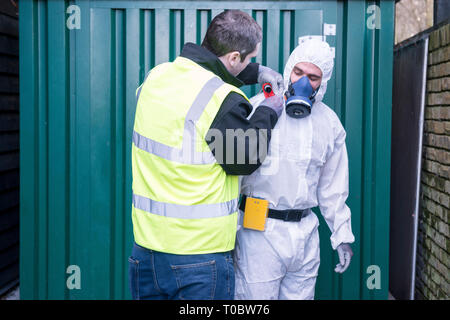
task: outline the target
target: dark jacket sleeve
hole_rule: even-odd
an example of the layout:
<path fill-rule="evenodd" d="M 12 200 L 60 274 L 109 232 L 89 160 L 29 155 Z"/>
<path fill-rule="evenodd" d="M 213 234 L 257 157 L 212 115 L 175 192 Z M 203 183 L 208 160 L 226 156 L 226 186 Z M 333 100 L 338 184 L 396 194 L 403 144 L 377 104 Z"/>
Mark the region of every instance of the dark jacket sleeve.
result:
<path fill-rule="evenodd" d="M 277 114 L 270 108 L 263 106 L 259 106 L 255 111 L 251 118 L 247 120 L 252 110 L 251 104 L 243 97 L 239 93 L 231 92 L 225 99 L 208 132 L 206 140 L 217 161 L 228 175 L 248 175 L 254 172 L 263 162 L 268 151 L 271 135 L 271 131 L 274 127 L 278 119 Z"/>
<path fill-rule="evenodd" d="M 258 75 L 259 63 L 249 63 L 247 67 L 239 74 L 235 77 L 242 81 L 246 85 L 256 84 L 257 83 Z"/>

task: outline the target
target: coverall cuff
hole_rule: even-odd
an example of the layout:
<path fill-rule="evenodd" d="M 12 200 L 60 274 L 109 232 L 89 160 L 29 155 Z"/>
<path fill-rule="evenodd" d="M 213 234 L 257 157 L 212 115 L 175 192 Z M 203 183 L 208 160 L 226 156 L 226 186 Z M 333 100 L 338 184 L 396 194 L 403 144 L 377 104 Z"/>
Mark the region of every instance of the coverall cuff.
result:
<path fill-rule="evenodd" d="M 355 242 L 355 238 L 352 232 L 348 227 L 349 226 L 342 226 L 339 230 L 333 233 L 330 238 L 331 242 L 331 247 L 332 245 L 333 250 L 336 250 L 339 245 L 343 243 L 348 243 L 350 244 Z"/>

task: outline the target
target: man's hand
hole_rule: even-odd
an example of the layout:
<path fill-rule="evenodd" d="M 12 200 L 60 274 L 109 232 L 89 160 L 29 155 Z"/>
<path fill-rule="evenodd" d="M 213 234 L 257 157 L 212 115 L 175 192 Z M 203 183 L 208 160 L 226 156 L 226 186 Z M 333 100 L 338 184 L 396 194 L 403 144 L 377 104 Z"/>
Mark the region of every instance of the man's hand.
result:
<path fill-rule="evenodd" d="M 283 78 L 281 74 L 271 69 L 271 68 L 260 65 L 259 64 L 258 75 L 258 83 L 263 84 L 267 82 L 271 84 L 275 94 L 278 95 L 282 95 L 284 92 L 284 83 Z"/>
<path fill-rule="evenodd" d="M 261 102 L 260 106 L 265 106 L 270 108 L 275 111 L 278 117 L 280 117 L 281 114 L 284 106 L 284 102 L 282 97 L 278 95 L 275 95 L 268 98 L 267 98 Z"/>
<path fill-rule="evenodd" d="M 345 272 L 349 265 L 353 254 L 352 250 L 349 244 L 345 243 L 341 243 L 337 248 L 337 251 L 339 258 L 340 263 L 336 265 L 336 267 L 334 271 L 338 273 L 342 273 Z"/>

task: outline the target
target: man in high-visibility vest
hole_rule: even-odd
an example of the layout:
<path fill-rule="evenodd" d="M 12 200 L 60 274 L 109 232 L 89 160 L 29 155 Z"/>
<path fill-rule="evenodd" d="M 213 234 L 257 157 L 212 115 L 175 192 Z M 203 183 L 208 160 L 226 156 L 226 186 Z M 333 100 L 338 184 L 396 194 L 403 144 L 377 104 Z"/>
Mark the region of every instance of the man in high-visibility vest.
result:
<path fill-rule="evenodd" d="M 248 120 L 252 107 L 244 93 L 238 87 L 249 84 L 270 82 L 276 94 L 283 92 L 283 79 L 281 75 L 269 68 L 248 62 L 258 54 L 262 36 L 261 27 L 246 13 L 236 10 L 229 10 L 215 16 L 208 29 L 201 47 L 188 42 L 174 62 L 160 64 L 151 70 L 137 92 L 137 105 L 132 145 L 133 195 L 132 204 L 132 218 L 135 243 L 129 261 L 129 281 L 133 299 L 234 299 L 234 270 L 231 252 L 234 248 L 236 235 L 239 187 L 238 175 L 249 175 L 259 167 L 267 153 L 270 134 L 282 112 L 283 102 L 279 94 L 266 99 Z"/>

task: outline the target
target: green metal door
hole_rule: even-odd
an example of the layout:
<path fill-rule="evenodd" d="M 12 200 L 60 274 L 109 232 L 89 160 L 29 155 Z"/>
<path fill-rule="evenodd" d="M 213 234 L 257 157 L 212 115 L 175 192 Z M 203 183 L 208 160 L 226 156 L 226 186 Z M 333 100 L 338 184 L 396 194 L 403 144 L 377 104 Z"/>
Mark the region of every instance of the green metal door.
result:
<path fill-rule="evenodd" d="M 356 240 L 352 265 L 343 276 L 333 273 L 338 257 L 331 249 L 326 223 L 320 217 L 321 251 L 321 264 L 316 290 L 316 299 L 386 299 L 388 287 L 388 265 L 390 140 L 394 1 L 87 1 L 39 1 L 25 0 L 20 2 L 21 199 L 21 297 L 25 299 L 129 299 L 127 265 L 133 239 L 131 221 L 131 139 L 135 107 L 135 91 L 147 72 L 157 64 L 175 59 L 185 42 L 200 43 L 212 18 L 225 9 L 241 9 L 252 15 L 263 28 L 262 50 L 256 61 L 282 72 L 290 52 L 296 47 L 299 37 L 307 35 L 323 36 L 335 50 L 335 70 L 324 101 L 336 111 L 346 129 L 350 168 L 350 192 L 348 204 L 352 212 L 352 225 Z M 380 286 L 375 288 L 367 285 L 370 280 L 372 265 L 379 268 Z M 70 286 L 75 274 L 71 266 L 79 267 L 80 288 Z M 375 29 L 367 22 L 373 15 L 374 6 L 379 22 Z M 260 88 L 253 86 L 243 89 L 248 96 L 255 94 Z M 68 21 L 77 17 L 81 18 L 78 27 L 70 28 Z"/>

